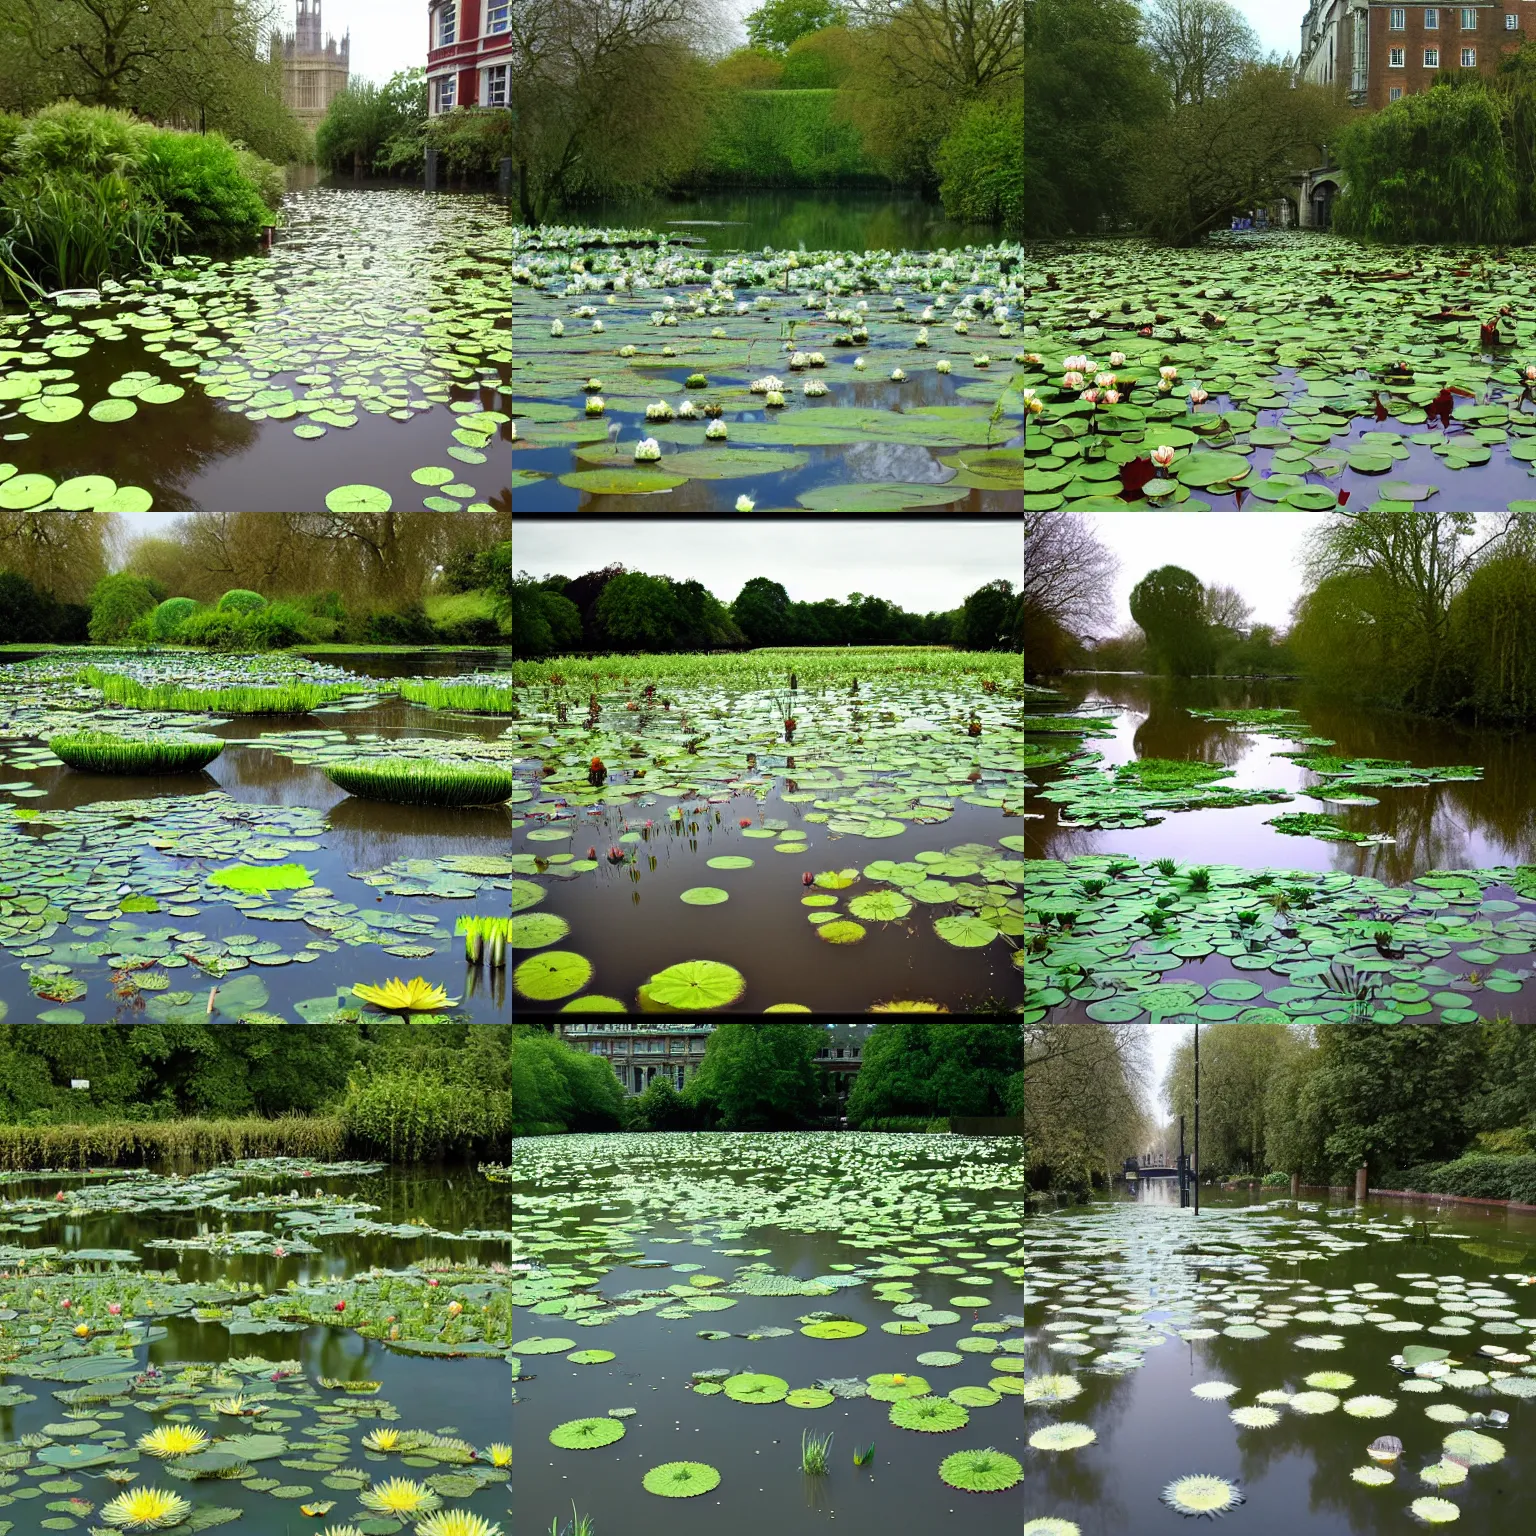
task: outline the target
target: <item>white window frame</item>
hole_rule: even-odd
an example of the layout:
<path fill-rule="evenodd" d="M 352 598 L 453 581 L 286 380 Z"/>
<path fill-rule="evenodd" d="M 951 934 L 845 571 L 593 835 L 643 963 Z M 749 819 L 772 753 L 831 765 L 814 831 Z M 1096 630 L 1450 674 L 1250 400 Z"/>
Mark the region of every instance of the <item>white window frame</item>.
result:
<path fill-rule="evenodd" d="M 1463 47 L 1460 52 L 1460 68 L 1475 68 L 1477 61 L 1475 47 Z"/>
<path fill-rule="evenodd" d="M 482 94 L 482 105 L 505 107 L 509 104 L 510 64 L 503 63 L 485 66 Z M 499 82 L 500 88 L 499 96 L 493 99 L 492 90 L 493 77 Z"/>
<path fill-rule="evenodd" d="M 1425 9 L 1424 25 L 1426 30 L 1439 28 L 1439 7 L 1429 7 Z"/>
<path fill-rule="evenodd" d="M 1515 13 L 1506 13 L 1504 18 L 1506 31 L 1514 31 L 1518 30 L 1520 25 L 1519 18 Z"/>
<path fill-rule="evenodd" d="M 1462 6 L 1460 10 L 1460 29 L 1464 31 L 1477 29 L 1477 11 L 1475 7 Z"/>
<path fill-rule="evenodd" d="M 437 115 L 453 109 L 456 103 L 457 72 L 451 72 L 447 74 L 435 77 L 432 82 L 432 115 Z M 445 91 L 448 99 L 444 100 Z"/>
<path fill-rule="evenodd" d="M 1400 7 L 1389 8 L 1389 31 L 1406 31 L 1406 7 Z"/>
<path fill-rule="evenodd" d="M 1388 49 L 1388 67 L 1396 69 L 1405 68 L 1405 47 L 1394 47 Z"/>
<path fill-rule="evenodd" d="M 1436 69 L 1440 67 L 1439 58 L 1440 50 L 1436 47 L 1426 47 L 1423 52 L 1423 67 L 1429 69 Z"/>
<path fill-rule="evenodd" d="M 1389 102 L 1395 102 L 1403 98 L 1403 87 L 1399 86 L 1393 86 L 1389 88 Z"/>
<path fill-rule="evenodd" d="M 510 0 L 487 0 L 486 16 L 484 31 L 485 36 L 499 35 L 510 31 Z"/>
<path fill-rule="evenodd" d="M 450 47 L 458 41 L 457 14 L 457 0 L 448 0 L 433 12 L 433 48 Z"/>

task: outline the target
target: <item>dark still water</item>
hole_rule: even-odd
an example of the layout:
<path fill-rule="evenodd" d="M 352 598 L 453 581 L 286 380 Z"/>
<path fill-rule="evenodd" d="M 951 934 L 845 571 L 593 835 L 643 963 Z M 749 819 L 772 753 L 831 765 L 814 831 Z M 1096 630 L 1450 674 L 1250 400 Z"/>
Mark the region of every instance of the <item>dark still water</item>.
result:
<path fill-rule="evenodd" d="M 1057 804 L 1033 797 L 1030 809 L 1043 817 L 1023 823 L 1027 858 L 1064 859 L 1090 853 L 1117 853 L 1143 860 L 1163 858 L 1289 869 L 1338 870 L 1400 885 L 1433 868 L 1483 868 L 1536 862 L 1536 767 L 1529 734 L 1477 727 L 1372 709 L 1329 697 L 1300 682 L 1227 679 L 1175 679 L 1123 674 L 1092 674 L 1052 680 L 1067 701 L 1059 710 L 1082 707 L 1115 718 L 1114 735 L 1085 738 L 1084 746 L 1101 754 L 1105 768 L 1148 757 L 1210 762 L 1235 769 L 1226 786 L 1279 788 L 1296 796 L 1292 803 L 1168 812 L 1161 824 L 1133 830 L 1091 830 L 1059 826 Z M 1369 790 L 1377 805 L 1332 805 L 1298 793 L 1319 778 L 1278 753 L 1303 749 L 1287 738 L 1193 717 L 1189 709 L 1293 708 L 1301 711 L 1312 735 L 1334 739 L 1333 755 L 1404 760 L 1415 766 L 1478 765 L 1485 771 L 1480 781 Z M 1279 813 L 1324 811 L 1355 832 L 1390 836 L 1394 842 L 1361 847 L 1280 833 L 1264 823 Z M 1065 767 L 1031 769 L 1030 777 L 1042 787 L 1062 777 Z"/>
<path fill-rule="evenodd" d="M 1372 1199 L 1360 1207 L 1203 1193 L 1201 1214 L 1181 1209 L 1164 1179 L 1141 1202 L 1102 1202 L 1025 1223 L 1025 1445 L 1054 1425 L 1085 1425 L 1094 1439 L 1072 1450 L 1026 1449 L 1024 1518 L 1073 1521 L 1084 1536 L 1159 1536 L 1193 1528 L 1165 1499 L 1171 1484 L 1199 1473 L 1220 1480 L 1244 1498 L 1227 1523 L 1251 1536 L 1337 1536 L 1412 1531 L 1430 1518 L 1480 1536 L 1529 1528 L 1536 1517 L 1536 1410 L 1530 1404 L 1536 1221 L 1527 1215 Z M 1414 1344 L 1446 1352 L 1447 1358 L 1411 1369 L 1392 1360 Z M 1398 1438 L 1402 1454 L 1384 1466 L 1366 1454 L 1379 1435 Z"/>

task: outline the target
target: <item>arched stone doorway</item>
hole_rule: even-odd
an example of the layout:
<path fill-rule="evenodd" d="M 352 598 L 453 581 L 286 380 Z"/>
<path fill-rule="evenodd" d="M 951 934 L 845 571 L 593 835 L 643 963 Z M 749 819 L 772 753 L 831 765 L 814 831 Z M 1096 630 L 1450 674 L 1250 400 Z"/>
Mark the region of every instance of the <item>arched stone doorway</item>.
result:
<path fill-rule="evenodd" d="M 1312 227 L 1323 230 L 1331 228 L 1333 204 L 1339 193 L 1340 187 L 1338 180 L 1331 176 L 1313 179 L 1310 191 L 1312 208 Z"/>

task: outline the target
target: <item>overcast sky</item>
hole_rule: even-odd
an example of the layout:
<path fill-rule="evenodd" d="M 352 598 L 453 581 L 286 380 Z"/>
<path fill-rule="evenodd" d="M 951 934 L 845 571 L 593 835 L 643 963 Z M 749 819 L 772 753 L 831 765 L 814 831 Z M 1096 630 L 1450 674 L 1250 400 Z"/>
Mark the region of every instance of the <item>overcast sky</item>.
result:
<path fill-rule="evenodd" d="M 1301 22 L 1306 12 L 1306 0 L 1233 0 L 1234 4 L 1255 30 L 1265 51 L 1274 50 L 1283 56 L 1287 53 L 1294 55 L 1298 52 Z"/>
<path fill-rule="evenodd" d="M 426 0 L 321 0 L 322 33 L 334 34 L 338 41 L 350 30 L 351 36 L 350 68 L 354 79 L 365 78 L 381 84 L 397 71 L 426 64 L 428 29 Z M 296 7 L 295 0 L 278 0 L 278 30 L 285 34 L 294 30 Z"/>
<path fill-rule="evenodd" d="M 958 608 L 969 593 L 997 577 L 1019 583 L 1022 578 L 1022 527 L 1017 523 L 944 521 L 831 522 L 814 520 L 719 523 L 647 521 L 580 522 L 569 519 L 516 519 L 513 531 L 514 568 L 538 579 L 557 573 L 572 578 L 614 562 L 650 574 L 698 580 L 723 602 L 732 602 L 748 578 L 761 575 L 782 583 L 792 601 L 845 600 L 853 591 L 880 596 L 913 613 L 944 612 Z"/>
<path fill-rule="evenodd" d="M 1115 583 L 1116 631 L 1130 624 L 1129 592 L 1151 570 L 1170 563 L 1192 571 L 1206 585 L 1234 585 L 1254 608 L 1253 622 L 1288 627 L 1292 604 L 1304 589 L 1299 550 L 1308 532 L 1326 519 L 1326 513 L 1246 511 L 1196 514 L 1169 512 L 1079 514 L 1090 517 L 1100 540 L 1118 556 L 1121 566 Z"/>

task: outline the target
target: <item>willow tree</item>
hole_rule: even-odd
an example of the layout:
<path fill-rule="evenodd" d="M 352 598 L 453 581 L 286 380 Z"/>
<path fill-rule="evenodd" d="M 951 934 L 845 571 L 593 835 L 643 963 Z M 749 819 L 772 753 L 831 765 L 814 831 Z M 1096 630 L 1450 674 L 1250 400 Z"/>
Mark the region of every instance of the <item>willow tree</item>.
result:
<path fill-rule="evenodd" d="M 667 184 L 692 164 L 708 120 L 708 68 L 694 46 L 723 25 L 718 0 L 511 0 L 511 89 L 512 141 L 520 214 L 526 226 L 540 226 L 558 204 L 579 196 L 642 191 Z"/>

